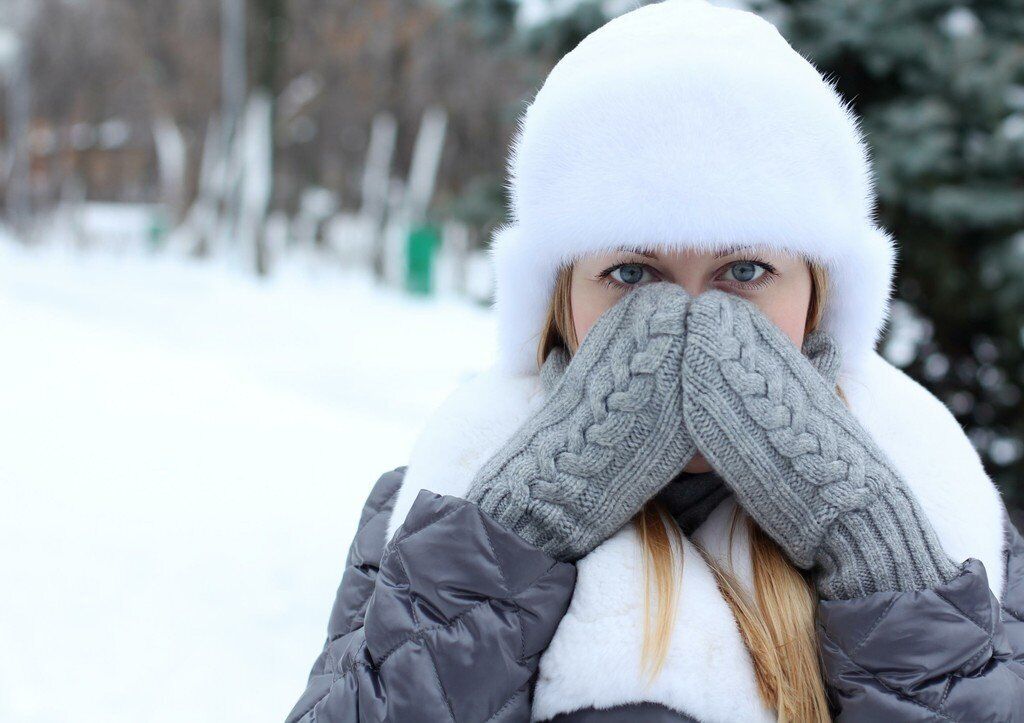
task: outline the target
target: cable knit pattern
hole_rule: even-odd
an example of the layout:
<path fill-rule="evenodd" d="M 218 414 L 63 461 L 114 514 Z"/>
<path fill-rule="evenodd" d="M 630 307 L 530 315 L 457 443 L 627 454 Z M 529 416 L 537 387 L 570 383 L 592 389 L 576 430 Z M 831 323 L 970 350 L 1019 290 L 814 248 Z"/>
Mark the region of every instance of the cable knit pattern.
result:
<path fill-rule="evenodd" d="M 684 322 L 689 296 L 679 285 L 658 281 L 630 291 L 598 319 L 567 366 L 564 356 L 551 355 L 540 375 L 550 390 L 543 405 L 478 471 L 466 496 L 499 522 L 559 560 L 577 560 L 624 525 L 640 508 L 682 470 L 695 453 L 683 422 L 681 371 L 685 335 Z"/>
<path fill-rule="evenodd" d="M 820 596 L 832 599 L 857 597 L 884 590 L 914 590 L 932 587 L 952 579 L 960 569 L 944 552 L 928 519 L 888 458 L 850 412 L 834 389 L 839 355 L 827 334 L 809 334 L 803 353 L 752 302 L 715 289 L 692 300 L 687 313 L 687 341 L 684 357 L 684 412 L 687 426 L 699 449 L 735 493 L 739 502 L 800 568 L 813 569 Z"/>
<path fill-rule="evenodd" d="M 665 506 L 684 534 L 688 536 L 698 529 L 717 506 L 732 493 L 714 470 L 702 473 L 690 473 L 682 471 L 654 497 Z M 540 376 L 544 395 L 549 396 L 563 375 L 571 358 L 567 350 L 561 347 L 556 347 L 551 350 L 541 370 Z"/>

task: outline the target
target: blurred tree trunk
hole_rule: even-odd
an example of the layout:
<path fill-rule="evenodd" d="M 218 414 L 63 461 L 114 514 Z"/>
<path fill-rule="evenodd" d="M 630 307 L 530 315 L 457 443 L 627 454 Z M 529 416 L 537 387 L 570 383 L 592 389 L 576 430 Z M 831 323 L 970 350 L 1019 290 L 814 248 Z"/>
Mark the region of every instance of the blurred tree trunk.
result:
<path fill-rule="evenodd" d="M 252 52 L 252 74 L 254 90 L 263 91 L 270 100 L 270 136 L 272 164 L 270 204 L 272 208 L 278 205 L 276 185 L 272 182 L 279 162 L 277 123 L 277 101 L 285 81 L 285 49 L 288 36 L 288 0 L 251 0 L 253 41 L 250 45 Z M 269 272 L 269 262 L 264 223 L 260 223 L 256 234 L 255 263 L 257 273 L 262 276 Z"/>

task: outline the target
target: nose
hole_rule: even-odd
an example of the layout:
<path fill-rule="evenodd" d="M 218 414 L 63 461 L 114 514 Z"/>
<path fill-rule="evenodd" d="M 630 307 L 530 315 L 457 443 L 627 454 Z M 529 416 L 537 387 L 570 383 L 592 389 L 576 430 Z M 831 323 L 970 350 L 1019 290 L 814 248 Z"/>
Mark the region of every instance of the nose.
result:
<path fill-rule="evenodd" d="M 695 297 L 713 287 L 710 283 L 699 275 L 695 274 L 673 280 L 673 282 L 682 287 L 691 297 Z"/>

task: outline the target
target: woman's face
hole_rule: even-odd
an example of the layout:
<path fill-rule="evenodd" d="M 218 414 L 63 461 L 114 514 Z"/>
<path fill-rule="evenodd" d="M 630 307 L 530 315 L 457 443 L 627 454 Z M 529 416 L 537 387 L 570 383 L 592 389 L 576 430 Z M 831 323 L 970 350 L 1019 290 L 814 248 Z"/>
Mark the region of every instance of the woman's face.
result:
<path fill-rule="evenodd" d="M 751 301 L 788 336 L 798 348 L 802 346 L 812 286 L 810 271 L 805 261 L 794 255 L 747 246 L 734 248 L 724 253 L 687 251 L 657 252 L 639 248 L 601 255 L 594 255 L 578 260 L 573 267 L 570 296 L 573 322 L 579 344 L 600 316 L 633 287 L 656 281 L 667 281 L 679 284 L 693 297 L 713 288 L 737 294 Z M 699 453 L 684 469 L 689 472 L 705 472 L 712 468 Z"/>

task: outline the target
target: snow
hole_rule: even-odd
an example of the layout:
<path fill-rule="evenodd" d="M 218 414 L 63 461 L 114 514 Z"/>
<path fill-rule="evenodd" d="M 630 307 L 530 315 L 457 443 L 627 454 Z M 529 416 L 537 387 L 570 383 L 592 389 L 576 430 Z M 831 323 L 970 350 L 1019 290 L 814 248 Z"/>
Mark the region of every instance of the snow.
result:
<path fill-rule="evenodd" d="M 364 277 L 319 269 L 313 262 L 292 261 L 265 283 L 216 262 L 189 262 L 141 254 L 77 253 L 61 249 L 28 250 L 0 241 L 0 581 L 0 720 L 10 723 L 117 721 L 281 721 L 302 692 L 308 670 L 322 647 L 327 618 L 362 502 L 379 474 L 406 462 L 410 446 L 430 411 L 462 380 L 493 360 L 493 317 L 487 310 L 454 299 L 420 300 L 377 287 Z"/>
<path fill-rule="evenodd" d="M 950 38 L 962 38 L 977 35 L 983 28 L 981 21 L 975 13 L 966 7 L 959 6 L 952 9 L 940 20 L 940 27 Z"/>

